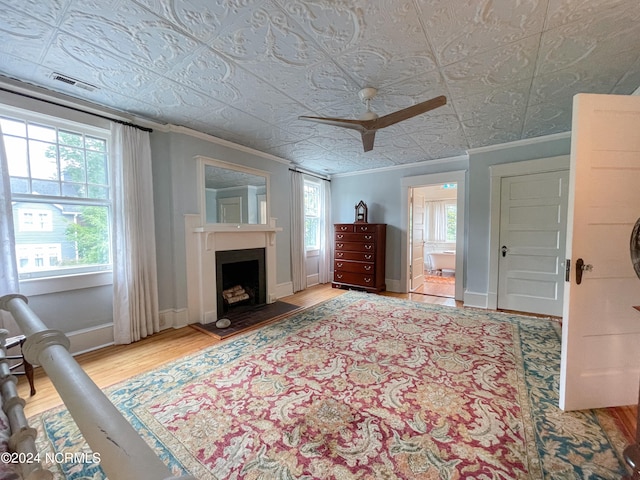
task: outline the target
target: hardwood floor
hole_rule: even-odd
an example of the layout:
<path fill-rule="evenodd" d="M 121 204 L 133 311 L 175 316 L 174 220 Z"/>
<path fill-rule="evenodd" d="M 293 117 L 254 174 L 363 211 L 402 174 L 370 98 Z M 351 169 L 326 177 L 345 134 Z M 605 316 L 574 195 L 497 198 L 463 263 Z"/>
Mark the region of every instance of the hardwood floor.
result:
<path fill-rule="evenodd" d="M 191 327 L 185 327 L 178 329 L 169 329 L 130 345 L 111 346 L 76 356 L 76 360 L 99 387 L 104 388 L 177 359 L 197 352 L 202 349 L 216 344 L 222 341 Z M 42 368 L 35 368 L 35 384 L 37 391 L 36 396 L 30 397 L 28 383 L 25 377 L 19 377 L 18 389 L 20 396 L 26 400 L 25 413 L 29 417 L 61 404 L 61 400 Z M 346 293 L 346 291 L 332 288 L 328 285 L 319 285 L 281 300 L 304 307 L 309 307 Z M 609 409 L 617 420 L 630 443 L 634 441 L 636 428 L 637 409 L 635 405 Z M 389 292 L 382 292 L 386 296 L 407 299 L 418 302 L 457 307 L 462 307 L 461 302 L 457 302 L 453 299 L 414 293 L 405 294 Z"/>

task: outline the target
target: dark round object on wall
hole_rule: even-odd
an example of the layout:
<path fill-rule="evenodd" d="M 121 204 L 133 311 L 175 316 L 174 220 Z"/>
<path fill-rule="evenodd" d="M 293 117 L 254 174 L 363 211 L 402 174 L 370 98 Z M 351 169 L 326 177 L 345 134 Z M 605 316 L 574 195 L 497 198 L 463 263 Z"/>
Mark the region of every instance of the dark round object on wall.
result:
<path fill-rule="evenodd" d="M 633 267 L 638 277 L 640 278 L 640 217 L 635 224 L 631 235 L 630 244 L 630 253 Z"/>

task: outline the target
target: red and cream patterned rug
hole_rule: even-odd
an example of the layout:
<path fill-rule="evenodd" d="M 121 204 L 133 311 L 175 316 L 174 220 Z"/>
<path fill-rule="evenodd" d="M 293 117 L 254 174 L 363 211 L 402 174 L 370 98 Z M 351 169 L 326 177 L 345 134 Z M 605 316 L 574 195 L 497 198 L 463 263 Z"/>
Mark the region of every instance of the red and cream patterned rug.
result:
<path fill-rule="evenodd" d="M 177 475 L 189 473 L 200 479 L 464 479 L 620 478 L 625 472 L 621 457 L 625 438 L 606 411 L 563 412 L 557 408 L 560 339 L 556 324 L 544 319 L 422 304 L 351 291 L 328 302 L 209 349 L 202 353 L 109 389 L 110 397 Z M 39 428 L 42 449 L 86 449 L 66 410 L 57 408 L 30 420 Z M 104 478 L 98 466 L 54 465 L 61 478 Z"/>

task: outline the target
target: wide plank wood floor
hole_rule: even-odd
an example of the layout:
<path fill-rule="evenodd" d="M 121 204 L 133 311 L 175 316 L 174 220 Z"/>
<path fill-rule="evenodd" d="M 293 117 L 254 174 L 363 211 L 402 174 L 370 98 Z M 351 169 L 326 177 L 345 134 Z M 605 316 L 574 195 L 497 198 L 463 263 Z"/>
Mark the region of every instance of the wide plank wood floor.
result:
<path fill-rule="evenodd" d="M 169 329 L 130 345 L 119 345 L 111 346 L 76 356 L 76 360 L 99 387 L 104 388 L 182 357 L 196 353 L 200 350 L 222 341 L 191 327 L 185 327 L 178 329 Z M 61 400 L 42 368 L 35 368 L 35 384 L 37 392 L 34 397 L 29 397 L 29 387 L 25 377 L 19 377 L 18 389 L 20 396 L 26 400 L 25 413 L 29 417 L 61 404 Z M 320 285 L 281 299 L 287 302 L 304 307 L 309 307 L 343 294 L 344 290 L 334 289 L 329 285 Z M 634 441 L 636 428 L 637 410 L 636 405 L 609 409 L 617 420 L 630 443 Z M 421 302 L 462 308 L 461 302 L 448 298 L 411 293 L 407 294 L 384 292 L 383 295 Z"/>

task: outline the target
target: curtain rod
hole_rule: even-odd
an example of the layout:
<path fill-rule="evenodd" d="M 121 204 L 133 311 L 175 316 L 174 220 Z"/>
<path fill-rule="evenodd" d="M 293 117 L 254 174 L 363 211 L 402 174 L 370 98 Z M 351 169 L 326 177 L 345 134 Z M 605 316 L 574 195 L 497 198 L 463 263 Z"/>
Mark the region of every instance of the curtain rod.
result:
<path fill-rule="evenodd" d="M 153 132 L 153 129 L 141 126 L 121 120 L 116 119 L 103 115 L 83 110 L 72 106 L 66 105 L 45 99 L 39 98 L 35 96 L 20 92 L 17 92 L 0 86 L 0 90 L 8 93 L 13 94 L 60 107 L 65 108 L 104 119 L 113 122 L 127 126 L 133 127 L 146 132 Z"/>
<path fill-rule="evenodd" d="M 300 173 L 314 177 L 320 179 L 325 180 L 330 182 L 332 180 L 329 178 L 320 176 L 320 175 L 309 172 L 302 170 L 294 168 L 289 168 L 289 171 L 292 171 Z"/>

